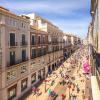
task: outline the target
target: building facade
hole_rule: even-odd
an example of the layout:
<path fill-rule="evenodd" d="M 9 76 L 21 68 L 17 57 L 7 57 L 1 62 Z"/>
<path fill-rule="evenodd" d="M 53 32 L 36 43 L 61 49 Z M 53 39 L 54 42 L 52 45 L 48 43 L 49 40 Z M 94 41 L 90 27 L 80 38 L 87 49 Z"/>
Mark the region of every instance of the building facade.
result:
<path fill-rule="evenodd" d="M 71 54 L 75 49 L 76 45 L 75 42 L 79 40 L 77 38 L 70 35 L 65 35 L 62 30 L 61 30 L 50 22 L 41 17 L 34 14 L 23 15 L 19 16 L 14 14 L 7 9 L 0 7 L 0 100 L 11 100 L 15 99 L 15 100 L 20 98 L 29 90 L 39 82 L 43 80 L 50 74 L 60 66 L 64 59 L 64 50 L 66 47 L 66 52 Z M 63 39 L 64 35 L 66 38 L 66 40 Z"/>
<path fill-rule="evenodd" d="M 26 83 L 28 82 L 26 75 L 27 76 L 29 72 L 29 67 L 28 63 L 27 63 L 30 57 L 30 49 L 29 47 L 30 43 L 29 38 L 30 30 L 29 23 L 30 25 L 29 19 L 18 16 L 12 13 L 8 10 L 4 8 L 0 7 L 0 23 L 1 47 L 1 53 L 0 53 L 2 57 L 1 58 L 1 73 L 0 80 L 1 78 L 0 85 L 1 83 L 0 92 L 0 99 L 3 100 L 11 100 L 12 98 L 20 96 L 21 92 L 23 93 L 23 91 L 30 85 Z"/>
<path fill-rule="evenodd" d="M 64 35 L 62 31 L 57 27 L 50 22 L 41 17 L 36 15 L 36 14 L 32 13 L 32 14 L 25 15 L 29 17 L 30 17 L 31 25 L 35 28 L 40 31 L 46 33 L 47 37 L 47 42 L 46 53 L 44 57 L 41 58 L 44 60 L 48 67 L 47 68 L 48 71 L 47 72 L 49 73 L 53 70 L 55 70 L 55 66 L 56 67 L 62 62 L 63 58 L 63 35 Z M 35 27 L 34 26 L 35 24 Z"/>
<path fill-rule="evenodd" d="M 2 7 L 0 7 L 0 100 L 8 100 L 17 99 L 22 96 L 33 86 L 37 84 L 38 84 L 38 82 L 42 80 L 46 77 L 48 76 L 48 74 L 52 73 L 52 71 L 57 69 L 57 68 L 61 63 L 63 59 L 63 33 L 60 29 L 44 19 L 39 17 L 36 17 L 35 21 L 33 20 L 35 24 L 31 24 L 30 26 L 30 21 L 32 22 L 31 17 L 23 16 L 25 15 L 19 16 L 18 16 L 12 13 L 8 10 Z M 44 26 L 42 22 L 43 20 L 47 25 L 44 31 Z"/>
<path fill-rule="evenodd" d="M 91 0 L 90 14 L 91 14 L 92 19 L 88 29 L 88 38 L 89 44 L 90 56 L 91 72 L 92 73 L 91 80 L 91 84 L 92 90 L 93 100 L 99 100 L 100 96 L 100 0 Z M 95 89 L 96 91 L 93 90 Z"/>
<path fill-rule="evenodd" d="M 78 49 L 80 44 L 81 44 L 81 39 L 78 37 L 74 35 L 70 34 L 65 34 L 63 38 L 64 46 L 62 47 L 64 47 L 63 51 L 64 55 L 65 60 L 66 59 L 77 49 Z"/>

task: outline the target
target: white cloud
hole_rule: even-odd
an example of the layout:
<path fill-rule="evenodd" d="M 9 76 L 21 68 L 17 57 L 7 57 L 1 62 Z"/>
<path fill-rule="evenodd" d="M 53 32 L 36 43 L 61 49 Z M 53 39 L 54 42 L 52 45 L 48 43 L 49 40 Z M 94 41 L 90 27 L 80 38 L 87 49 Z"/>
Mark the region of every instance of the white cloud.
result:
<path fill-rule="evenodd" d="M 45 14 L 47 13 L 46 17 L 47 19 L 52 21 L 52 23 L 53 23 L 63 30 L 65 31 L 63 32 L 70 32 L 78 34 L 82 37 L 85 35 L 86 36 L 88 26 L 90 18 L 89 19 L 89 15 L 86 14 L 86 15 L 81 16 L 80 15 L 80 13 L 83 13 L 77 10 L 84 10 L 85 12 L 85 9 L 89 10 L 90 6 L 90 0 L 36 0 L 38 1 L 34 0 L 26 0 L 28 1 L 24 0 L 21 1 L 17 0 L 11 0 L 11 2 L 6 0 L 2 0 L 2 2 L 0 2 L 0 5 L 3 5 L 9 9 L 13 11 L 19 13 L 20 11 L 20 13 L 24 12 L 25 13 L 29 12 L 33 12 Z M 67 19 L 67 16 L 72 16 L 70 15 L 74 15 L 72 20 L 72 18 Z M 62 16 L 62 18 L 58 18 L 59 16 L 60 15 L 65 16 L 64 20 Z M 76 16 L 80 16 L 80 19 L 76 18 L 77 19 L 73 18 Z M 54 15 L 56 17 L 54 18 L 55 17 L 50 18 L 49 16 L 51 16 Z M 50 15 L 51 13 L 52 15 Z M 58 16 L 56 16 L 57 14 Z"/>
<path fill-rule="evenodd" d="M 29 2 L 31 1 L 27 2 L 29 1 L 22 1 L 24 2 L 19 1 L 18 3 L 18 1 L 14 2 L 14 1 L 12 2 L 7 1 L 9 2 L 3 2 L 5 3 L 4 5 L 10 9 L 13 10 L 18 10 L 16 11 L 25 10 L 27 11 L 32 10 L 38 12 L 46 12 L 44 13 L 49 12 L 61 14 L 66 14 L 64 13 L 69 14 L 75 11 L 76 10 L 81 9 L 85 9 L 88 5 L 87 1 L 90 1 L 88 0 L 54 0 L 56 1 L 52 0 L 46 0 L 48 1 L 43 0 L 41 1 L 33 2 L 35 1 L 31 2 L 33 1 Z M 3 4 L 2 1 L 1 4 Z"/>
<path fill-rule="evenodd" d="M 80 19 L 73 20 L 75 19 L 71 20 L 66 20 L 68 19 L 64 20 L 66 19 L 59 20 L 55 19 L 56 20 L 51 20 L 55 25 L 59 25 L 57 26 L 65 32 L 69 32 L 74 33 L 79 36 L 83 38 L 85 35 L 85 38 L 88 30 L 88 24 L 90 23 L 90 19 L 87 17 Z"/>

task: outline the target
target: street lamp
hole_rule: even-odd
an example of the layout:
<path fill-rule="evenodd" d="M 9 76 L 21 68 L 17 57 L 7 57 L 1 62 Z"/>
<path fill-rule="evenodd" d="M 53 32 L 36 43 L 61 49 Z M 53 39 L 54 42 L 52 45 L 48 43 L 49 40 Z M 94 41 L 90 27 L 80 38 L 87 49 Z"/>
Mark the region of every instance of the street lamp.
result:
<path fill-rule="evenodd" d="M 45 93 L 46 91 L 46 82 L 48 82 L 48 80 L 44 80 L 45 84 Z"/>
<path fill-rule="evenodd" d="M 70 100 L 70 92 L 71 84 L 68 85 L 69 91 L 69 100 Z"/>

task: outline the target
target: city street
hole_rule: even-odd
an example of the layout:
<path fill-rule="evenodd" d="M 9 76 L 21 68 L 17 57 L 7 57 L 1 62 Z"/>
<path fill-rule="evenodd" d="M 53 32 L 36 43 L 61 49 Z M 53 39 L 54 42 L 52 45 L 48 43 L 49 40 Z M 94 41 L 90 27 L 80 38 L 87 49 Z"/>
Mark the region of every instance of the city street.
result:
<path fill-rule="evenodd" d="M 0 5 L 0 100 L 100 100 L 100 0 L 41 0 L 1 0 Z"/>
<path fill-rule="evenodd" d="M 54 91 L 56 95 L 54 100 L 63 100 L 62 99 L 62 93 L 64 96 L 64 100 L 89 100 L 87 99 L 92 100 L 90 99 L 89 98 L 90 94 L 89 92 L 90 80 L 89 75 L 86 75 L 82 74 L 82 68 L 81 68 L 82 66 L 83 56 L 86 56 L 88 53 L 86 49 L 85 47 L 84 49 L 79 49 L 72 54 L 63 64 L 48 77 L 45 79 L 48 80 L 46 83 L 44 82 L 41 83 L 38 88 L 39 90 L 40 95 L 33 95 L 33 93 L 32 93 L 25 98 L 25 100 L 53 100 L 53 99 L 50 98 L 54 98 L 49 96 L 48 95 L 49 88 L 52 91 Z M 46 85 L 46 90 L 47 90 L 45 93 L 45 85 Z M 84 52 L 81 55 L 81 50 Z"/>

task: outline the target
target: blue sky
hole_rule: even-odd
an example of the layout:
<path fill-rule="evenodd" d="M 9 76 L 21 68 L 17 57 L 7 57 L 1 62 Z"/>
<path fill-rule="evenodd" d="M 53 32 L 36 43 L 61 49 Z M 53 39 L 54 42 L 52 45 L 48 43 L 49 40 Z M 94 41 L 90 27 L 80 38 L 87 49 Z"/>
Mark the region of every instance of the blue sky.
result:
<path fill-rule="evenodd" d="M 0 6 L 3 6 L 7 8 L 13 12 L 17 14 L 28 14 L 34 12 L 50 21 L 54 24 L 58 26 L 59 28 L 65 32 L 72 33 L 73 33 L 83 38 L 84 37 L 86 36 L 88 30 L 88 26 L 91 20 L 90 14 L 89 10 L 90 12 L 90 0 L 0 0 Z"/>

